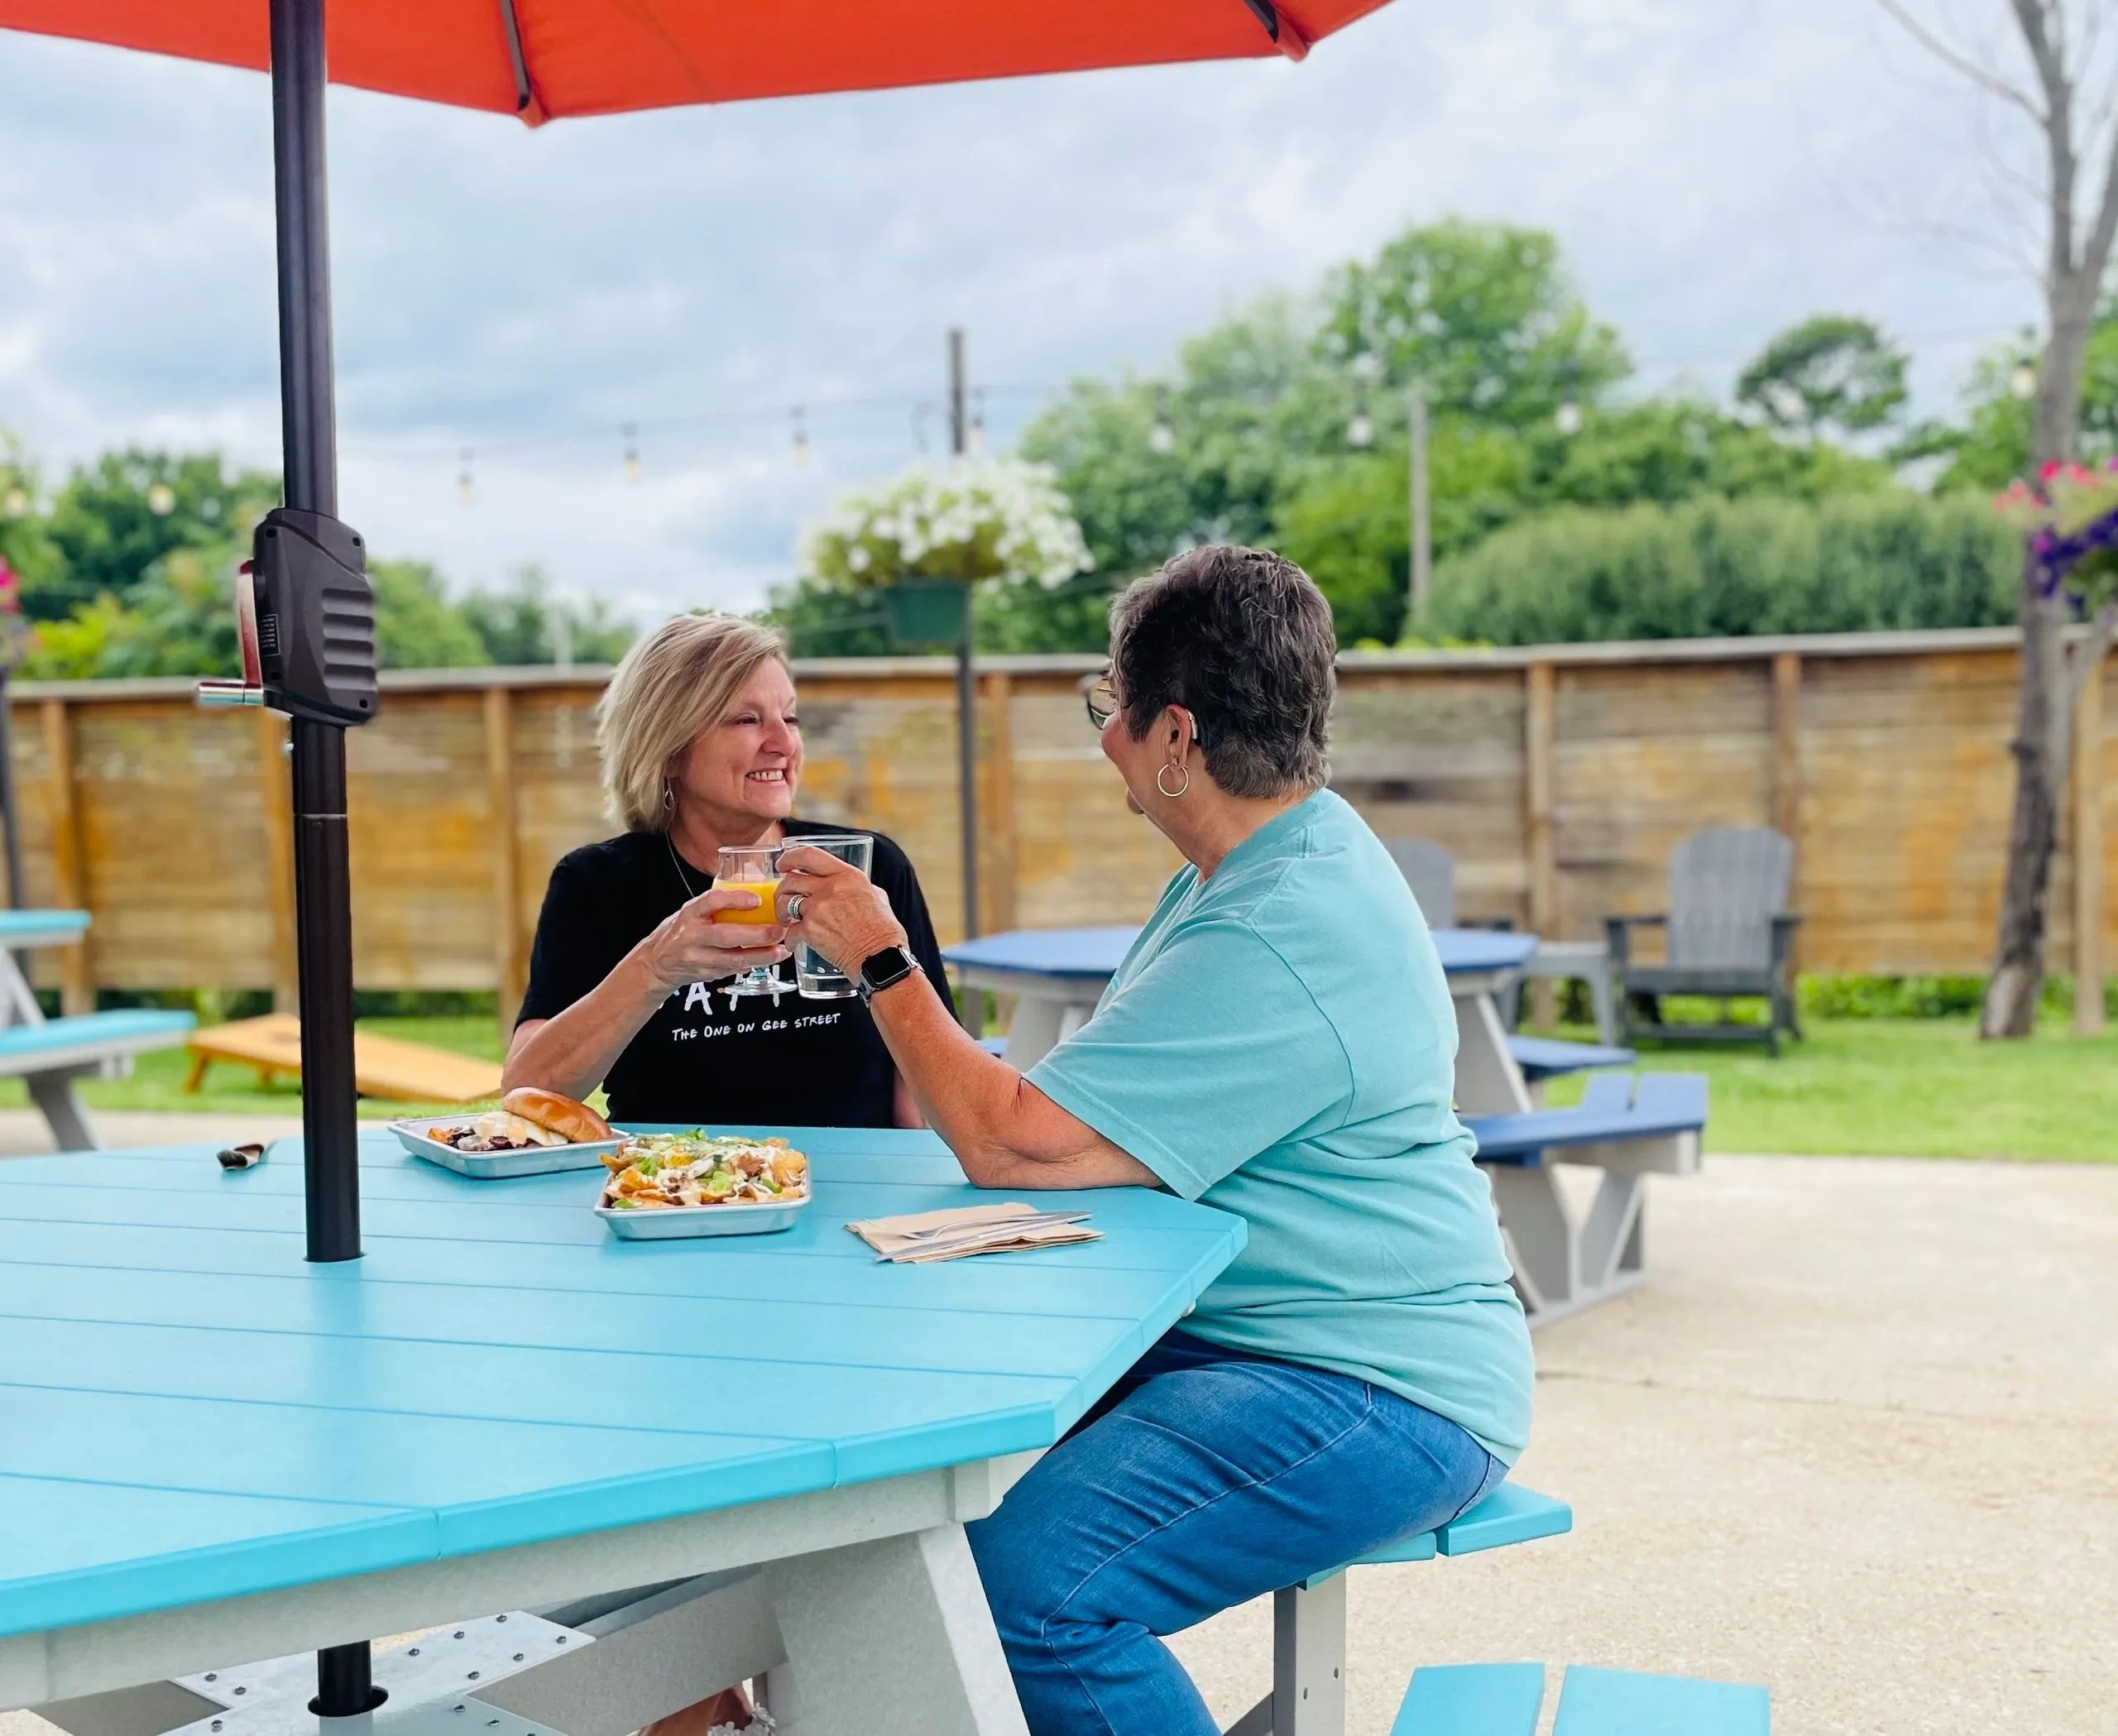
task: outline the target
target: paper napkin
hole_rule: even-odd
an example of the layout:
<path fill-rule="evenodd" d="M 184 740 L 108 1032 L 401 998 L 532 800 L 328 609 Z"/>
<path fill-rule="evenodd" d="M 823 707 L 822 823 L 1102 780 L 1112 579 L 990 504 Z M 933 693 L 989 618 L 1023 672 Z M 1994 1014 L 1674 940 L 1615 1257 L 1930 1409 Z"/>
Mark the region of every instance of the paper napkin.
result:
<path fill-rule="evenodd" d="M 894 1263 L 932 1263 L 981 1254 L 1021 1250 L 1095 1240 L 1101 1232 L 1085 1227 L 1085 1211 L 1041 1211 L 1023 1202 L 1007 1202 L 849 1222 L 846 1227 L 875 1249 L 878 1259 Z"/>

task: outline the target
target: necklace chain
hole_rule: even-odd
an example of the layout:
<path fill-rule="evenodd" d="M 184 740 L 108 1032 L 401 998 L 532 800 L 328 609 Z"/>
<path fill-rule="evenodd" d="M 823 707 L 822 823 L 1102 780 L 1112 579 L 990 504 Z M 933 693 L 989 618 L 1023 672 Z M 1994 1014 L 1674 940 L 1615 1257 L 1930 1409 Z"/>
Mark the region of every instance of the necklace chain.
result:
<path fill-rule="evenodd" d="M 697 894 L 692 891 L 688 873 L 668 833 L 665 832 L 664 835 L 672 864 L 677 874 L 687 903 Z"/>

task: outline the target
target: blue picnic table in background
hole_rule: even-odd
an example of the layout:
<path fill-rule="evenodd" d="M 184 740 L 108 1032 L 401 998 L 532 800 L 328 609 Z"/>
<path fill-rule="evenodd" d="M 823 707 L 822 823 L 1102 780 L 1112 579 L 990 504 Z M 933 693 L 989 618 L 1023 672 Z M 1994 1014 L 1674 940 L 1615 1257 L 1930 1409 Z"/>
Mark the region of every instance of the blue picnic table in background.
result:
<path fill-rule="evenodd" d="M 614 1240 L 592 1212 L 602 1172 L 474 1182 L 405 1155 L 384 1130 L 361 1140 L 367 1256 L 347 1264 L 305 1264 L 298 1141 L 249 1172 L 223 1172 L 210 1145 L 0 1163 L 0 1706 L 24 1705 L 449 1618 L 450 1586 L 486 1610 L 451 1565 L 505 1558 L 530 1582 L 586 1596 L 649 1578 L 651 1549 L 612 1558 L 570 1547 L 588 1534 L 688 1525 L 684 1571 L 845 1544 L 853 1553 L 831 1583 L 859 1585 L 856 1541 L 937 1530 L 990 1510 L 1004 1482 L 966 1482 L 961 1471 L 1051 1446 L 1237 1255 L 1245 1235 L 1237 1218 L 1144 1189 L 1037 1196 L 1039 1204 L 1089 1210 L 1104 1239 L 1080 1246 L 922 1266 L 879 1264 L 847 1220 L 977 1201 L 941 1141 L 926 1132 L 783 1129 L 814 1159 L 815 1196 L 795 1228 L 775 1235 L 637 1244 Z M 791 1520 L 721 1542 L 712 1523 L 831 1493 L 836 1530 Z M 376 1585 L 417 1587 L 377 1605 Z M 887 1606 L 862 1619 L 887 1638 Z"/>
<path fill-rule="evenodd" d="M 195 1025 L 194 1014 L 163 1009 L 111 1009 L 46 1019 L 17 949 L 82 943 L 91 925 L 90 913 L 81 909 L 0 909 L 0 1077 L 22 1077 L 60 1150 L 93 1149 L 101 1141 L 75 1088 L 81 1079 L 116 1077 L 128 1070 L 135 1054 L 182 1044 Z"/>
<path fill-rule="evenodd" d="M 943 949 L 943 956 L 966 990 L 1011 995 L 1018 1001 L 1004 1053 L 1013 1065 L 1026 1069 L 1087 1020 L 1103 990 L 1140 932 L 1138 925 L 1013 931 L 961 942 Z M 1538 949 L 1536 936 L 1507 932 L 1448 929 L 1434 931 L 1435 945 L 1454 996 L 1486 995 L 1522 966 Z"/>

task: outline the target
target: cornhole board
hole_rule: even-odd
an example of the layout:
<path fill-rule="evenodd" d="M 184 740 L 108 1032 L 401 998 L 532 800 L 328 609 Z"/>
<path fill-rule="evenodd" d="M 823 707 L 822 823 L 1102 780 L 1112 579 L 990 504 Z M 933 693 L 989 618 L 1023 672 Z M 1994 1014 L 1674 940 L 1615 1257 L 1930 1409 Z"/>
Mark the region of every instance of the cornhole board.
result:
<path fill-rule="evenodd" d="M 503 1072 L 499 1064 L 400 1039 L 357 1031 L 354 1041 L 355 1088 L 362 1096 L 405 1101 L 458 1103 L 498 1096 Z M 193 1060 L 186 1090 L 198 1091 L 212 1062 L 237 1062 L 257 1068 L 261 1085 L 269 1085 L 282 1073 L 299 1078 L 301 1069 L 299 1020 L 291 1014 L 273 1014 L 223 1024 L 197 1031 L 188 1043 Z"/>

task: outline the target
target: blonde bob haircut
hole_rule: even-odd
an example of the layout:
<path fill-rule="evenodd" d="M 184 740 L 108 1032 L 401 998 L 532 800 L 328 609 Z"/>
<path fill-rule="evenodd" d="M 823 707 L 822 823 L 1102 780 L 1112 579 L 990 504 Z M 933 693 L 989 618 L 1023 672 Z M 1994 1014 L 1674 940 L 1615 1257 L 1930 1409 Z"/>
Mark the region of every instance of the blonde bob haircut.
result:
<path fill-rule="evenodd" d="M 760 667 L 769 659 L 786 660 L 785 646 L 776 631 L 728 616 L 689 615 L 671 620 L 635 643 L 616 669 L 597 707 L 597 737 L 607 808 L 612 818 L 630 832 L 666 832 L 673 818 L 666 800 L 670 763 L 703 730 L 716 722 Z"/>

